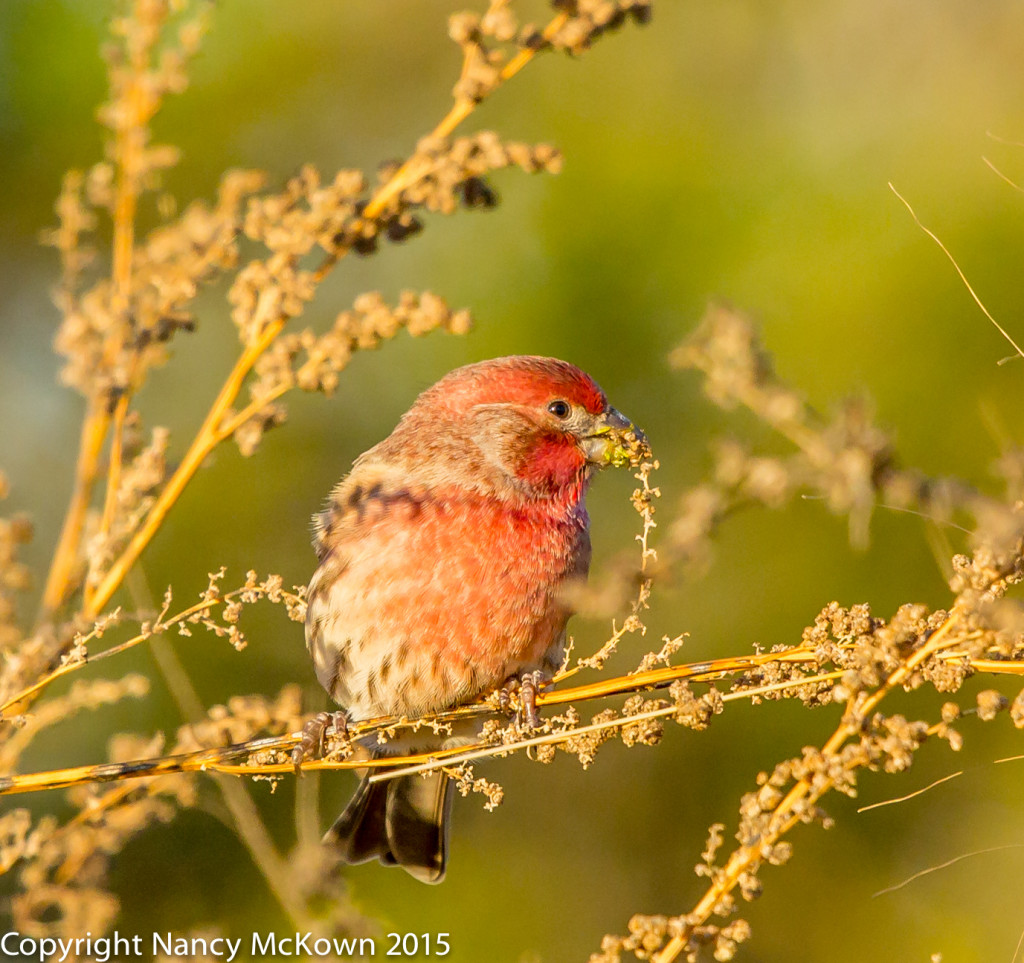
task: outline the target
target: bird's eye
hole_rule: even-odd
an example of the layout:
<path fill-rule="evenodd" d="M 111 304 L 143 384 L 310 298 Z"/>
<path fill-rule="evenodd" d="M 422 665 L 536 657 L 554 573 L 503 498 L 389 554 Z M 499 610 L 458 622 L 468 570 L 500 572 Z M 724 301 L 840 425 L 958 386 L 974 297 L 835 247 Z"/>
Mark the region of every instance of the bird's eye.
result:
<path fill-rule="evenodd" d="M 569 403 L 563 400 L 555 400 L 548 404 L 547 409 L 551 414 L 560 419 L 565 419 L 569 417 L 571 410 Z"/>

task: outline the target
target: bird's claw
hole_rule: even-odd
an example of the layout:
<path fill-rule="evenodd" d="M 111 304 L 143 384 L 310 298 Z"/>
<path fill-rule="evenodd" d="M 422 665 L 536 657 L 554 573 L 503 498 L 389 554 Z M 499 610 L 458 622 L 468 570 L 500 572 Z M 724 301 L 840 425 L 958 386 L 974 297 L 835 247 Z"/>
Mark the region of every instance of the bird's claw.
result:
<path fill-rule="evenodd" d="M 300 775 L 302 762 L 308 758 L 317 759 L 323 754 L 325 732 L 331 726 L 342 739 L 348 739 L 347 716 L 341 710 L 332 712 L 320 712 L 305 723 L 299 742 L 292 751 L 291 759 L 296 775 Z"/>
<path fill-rule="evenodd" d="M 539 729 L 541 724 L 536 705 L 536 699 L 541 683 L 541 675 L 538 671 L 522 676 L 520 691 L 521 713 L 524 721 L 530 730 Z"/>
<path fill-rule="evenodd" d="M 500 710 L 509 715 L 514 715 L 520 723 L 532 731 L 542 727 L 536 704 L 537 695 L 541 687 L 548 681 L 539 670 L 508 679 L 499 691 L 498 702 Z M 518 692 L 518 706 L 513 706 L 513 696 Z"/>

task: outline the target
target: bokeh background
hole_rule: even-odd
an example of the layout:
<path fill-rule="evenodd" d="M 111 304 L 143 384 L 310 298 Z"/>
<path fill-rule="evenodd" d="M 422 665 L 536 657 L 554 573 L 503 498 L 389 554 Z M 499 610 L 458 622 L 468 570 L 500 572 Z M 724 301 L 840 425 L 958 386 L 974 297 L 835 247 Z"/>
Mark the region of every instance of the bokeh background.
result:
<path fill-rule="evenodd" d="M 579 59 L 545 55 L 485 104 L 467 127 L 493 127 L 509 138 L 556 143 L 566 155 L 559 177 L 498 174 L 499 208 L 429 220 L 424 234 L 373 259 L 347 259 L 310 307 L 306 320 L 322 326 L 363 290 L 431 289 L 476 314 L 469 337 L 400 338 L 353 360 L 335 397 L 293 397 L 288 422 L 248 461 L 226 445 L 197 478 L 142 561 L 150 585 L 188 599 L 222 563 L 232 585 L 249 567 L 304 584 L 313 570 L 307 519 L 355 455 L 385 435 L 418 392 L 457 364 L 520 351 L 564 356 L 591 371 L 617 405 L 647 429 L 662 463 L 660 520 L 670 520 L 679 495 L 708 469 L 707 441 L 724 432 L 775 444 L 749 417 L 719 412 L 702 398 L 697 375 L 670 372 L 665 355 L 696 323 L 710 298 L 724 298 L 756 315 L 782 374 L 823 409 L 850 392 L 870 395 L 882 422 L 895 427 L 903 463 L 987 485 L 1001 446 L 1021 440 L 1024 362 L 996 364 L 1012 351 L 974 306 L 950 264 L 886 187 L 892 181 L 951 250 L 992 312 L 1021 337 L 1022 196 L 983 163 L 984 156 L 1012 180 L 1024 174 L 1024 6 L 1012 0 L 660 1 L 650 27 L 624 29 Z M 564 755 L 548 768 L 518 758 L 481 768 L 506 787 L 506 803 L 491 815 L 474 799 L 457 802 L 451 868 L 443 887 L 428 888 L 373 864 L 350 871 L 356 903 L 390 930 L 451 933 L 451 961 L 581 961 L 635 912 L 685 913 L 704 886 L 692 873 L 712 821 L 734 827 L 738 800 L 759 771 L 828 737 L 839 712 L 773 704 L 731 707 L 705 734 L 670 729 L 659 749 L 606 748 L 588 773 Z M 965 721 L 966 752 L 928 745 L 909 774 L 863 777 L 860 800 L 829 799 L 835 829 L 799 828 L 792 862 L 764 872 L 765 896 L 744 911 L 755 933 L 742 958 L 761 961 L 946 960 L 1012 960 L 1024 923 L 1016 872 L 1024 826 L 1020 789 L 1024 762 L 993 764 L 1024 746 L 1005 718 L 988 725 Z M 326 172 L 403 157 L 446 111 L 460 58 L 445 34 L 450 4 L 435 0 L 223 0 L 186 94 L 169 102 L 156 126 L 158 139 L 181 146 L 185 158 L 166 183 L 181 201 L 210 196 L 224 167 L 264 167 L 277 184 L 308 160 Z M 58 385 L 53 352 L 55 256 L 38 245 L 64 170 L 93 164 L 103 148 L 93 114 L 105 91 L 99 50 L 110 5 L 96 0 L 6 0 L 0 6 L 0 463 L 14 485 L 5 509 L 30 511 L 39 531 L 28 558 L 44 572 L 70 488 L 81 400 Z M 879 510 L 866 551 L 851 549 L 845 523 L 811 500 L 782 512 L 739 515 L 722 528 L 712 565 L 655 588 L 647 642 L 687 631 L 686 660 L 750 651 L 752 644 L 794 643 L 824 604 L 868 601 L 883 616 L 903 602 L 949 600 L 927 521 Z M 288 927 L 243 847 L 214 816 L 193 812 L 141 835 L 115 861 L 121 932 L 186 931 L 220 919 L 234 936 Z M 251 646 L 241 655 L 211 636 L 174 642 L 205 703 L 298 681 L 319 700 L 299 626 L 273 610 L 249 616 Z M 200 331 L 176 341 L 174 363 L 157 373 L 140 402 L 149 423 L 169 424 L 180 447 L 198 423 L 236 349 L 221 290 L 204 295 Z M 95 713 L 40 738 L 25 763 L 35 769 L 101 760 L 111 733 L 172 729 L 180 721 L 145 651 L 95 669 L 145 671 L 156 680 L 151 698 Z M 632 544 L 631 478 L 602 476 L 590 497 L 598 569 Z M 287 779 L 273 795 L 256 785 L 254 797 L 282 845 L 291 831 L 293 788 Z M 855 806 L 908 792 L 963 767 L 963 776 L 908 803 L 858 815 Z M 344 801 L 355 780 L 344 774 L 324 781 L 324 818 Z M 924 868 L 985 849 L 886 896 L 871 895 Z M 601 643 L 609 626 L 576 620 L 573 633 L 585 652 Z M 61 795 L 3 802 L 66 814 Z M 901 706 L 933 717 L 938 701 L 921 693 Z M 634 665 L 645 643 L 632 639 L 616 666 Z"/>

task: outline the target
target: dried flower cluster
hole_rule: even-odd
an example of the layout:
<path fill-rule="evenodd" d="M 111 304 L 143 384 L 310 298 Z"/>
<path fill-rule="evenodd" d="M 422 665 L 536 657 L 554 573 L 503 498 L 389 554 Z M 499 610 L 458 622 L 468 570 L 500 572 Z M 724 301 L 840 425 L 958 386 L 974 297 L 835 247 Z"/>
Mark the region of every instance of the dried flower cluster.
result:
<path fill-rule="evenodd" d="M 551 5 L 560 13 L 543 30 L 533 23 L 521 23 L 509 0 L 493 0 L 482 16 L 470 11 L 450 17 L 449 35 L 462 49 L 464 61 L 461 76 L 453 91 L 457 102 L 479 102 L 503 82 L 511 64 L 515 64 L 517 59 L 550 48 L 577 54 L 583 53 L 606 31 L 617 29 L 630 17 L 639 25 L 649 22 L 651 15 L 651 0 L 559 0 Z"/>
<path fill-rule="evenodd" d="M 239 413 L 228 409 L 223 433 L 232 435 L 244 455 L 253 455 L 265 430 L 284 421 L 286 412 L 275 400 L 292 388 L 331 395 L 337 386 L 339 375 L 355 351 L 376 348 L 380 343 L 393 337 L 404 327 L 414 338 L 440 328 L 451 333 L 465 334 L 470 328 L 470 315 L 466 310 L 452 311 L 443 299 L 429 292 L 420 293 L 402 292 L 397 306 L 389 307 L 378 292 L 364 293 L 357 298 L 352 309 L 340 313 L 331 329 L 320 336 L 310 329 L 280 335 L 254 366 L 255 377 L 250 386 L 251 403 Z"/>

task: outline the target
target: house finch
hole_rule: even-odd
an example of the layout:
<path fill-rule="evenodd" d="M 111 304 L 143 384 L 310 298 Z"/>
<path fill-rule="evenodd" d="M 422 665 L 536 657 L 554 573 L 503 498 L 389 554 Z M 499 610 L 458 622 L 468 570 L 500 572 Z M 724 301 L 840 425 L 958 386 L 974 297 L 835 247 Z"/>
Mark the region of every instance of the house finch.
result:
<path fill-rule="evenodd" d="M 414 718 L 465 704 L 496 688 L 519 686 L 525 720 L 537 725 L 533 696 L 562 663 L 568 611 L 560 590 L 570 581 L 586 578 L 591 551 L 584 495 L 596 467 L 624 464 L 647 444 L 641 432 L 609 404 L 603 391 L 587 374 L 562 360 L 515 355 L 458 368 L 421 394 L 390 436 L 360 456 L 332 493 L 328 509 L 314 517 L 314 545 L 320 562 L 309 587 L 305 637 L 320 682 L 352 722 L 387 716 Z M 439 882 L 445 873 L 451 793 L 450 777 L 437 771 L 371 785 L 365 777 L 352 800 L 325 837 L 349 864 L 372 859 L 399 865 L 424 882 Z M 434 749 L 454 740 L 422 732 L 368 748 L 373 755 Z M 323 713 L 295 752 L 296 767 L 320 738 L 326 718 Z"/>

